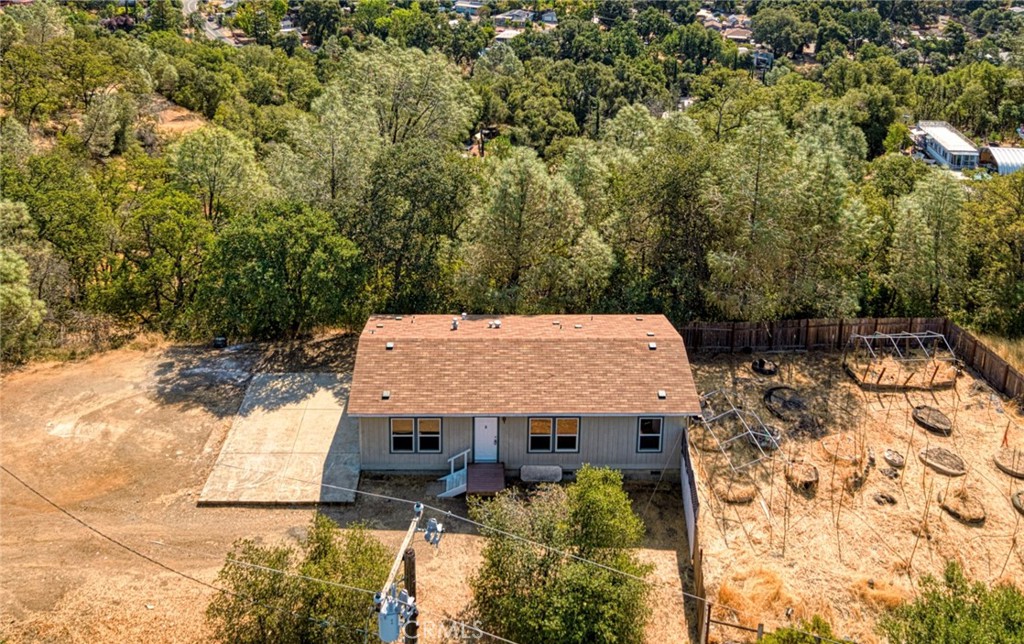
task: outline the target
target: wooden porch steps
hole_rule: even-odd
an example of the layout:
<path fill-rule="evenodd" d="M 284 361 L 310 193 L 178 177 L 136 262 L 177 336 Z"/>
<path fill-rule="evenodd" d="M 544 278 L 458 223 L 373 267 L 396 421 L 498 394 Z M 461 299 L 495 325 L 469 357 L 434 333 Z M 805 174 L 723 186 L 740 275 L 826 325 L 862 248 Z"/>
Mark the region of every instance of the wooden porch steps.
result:
<path fill-rule="evenodd" d="M 503 463 L 468 463 L 466 494 L 473 494 L 483 496 L 491 496 L 505 489 L 505 468 Z"/>

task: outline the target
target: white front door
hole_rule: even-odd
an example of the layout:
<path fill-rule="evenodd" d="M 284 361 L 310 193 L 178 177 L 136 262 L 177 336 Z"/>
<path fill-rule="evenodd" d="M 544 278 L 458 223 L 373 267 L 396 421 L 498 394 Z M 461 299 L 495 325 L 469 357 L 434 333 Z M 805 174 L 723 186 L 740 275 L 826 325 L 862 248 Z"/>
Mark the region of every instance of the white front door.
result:
<path fill-rule="evenodd" d="M 483 463 L 492 463 L 497 462 L 498 454 L 498 417 L 475 417 L 474 422 L 474 462 Z"/>

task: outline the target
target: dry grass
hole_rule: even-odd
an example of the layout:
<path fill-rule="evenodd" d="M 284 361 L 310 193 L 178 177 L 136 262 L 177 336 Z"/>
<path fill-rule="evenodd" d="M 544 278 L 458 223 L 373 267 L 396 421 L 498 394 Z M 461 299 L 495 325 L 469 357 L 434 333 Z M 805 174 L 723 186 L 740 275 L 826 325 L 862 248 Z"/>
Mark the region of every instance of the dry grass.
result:
<path fill-rule="evenodd" d="M 1024 373 L 1024 338 L 1010 339 L 988 334 L 974 333 L 974 335 L 990 349 L 1005 360 L 1012 366 L 1018 370 Z"/>
<path fill-rule="evenodd" d="M 710 596 L 738 612 L 716 607 L 714 617 L 773 630 L 819 614 L 832 622 L 836 634 L 865 644 L 879 641 L 874 626 L 881 612 L 915 595 L 921 574 L 940 575 L 947 560 L 957 559 L 971 577 L 990 583 L 1002 579 L 1024 580 L 1024 522 L 1010 504 L 1009 495 L 1024 485 L 996 469 L 992 459 L 1003 440 L 1024 448 L 1024 418 L 983 382 L 965 373 L 951 387 L 935 391 L 863 392 L 843 370 L 838 354 L 811 353 L 771 355 L 781 365 L 778 377 L 755 376 L 749 365 L 756 356 L 733 355 L 693 361 L 699 391 L 726 390 L 735 404 L 778 427 L 784 434 L 781 452 L 744 470 L 758 489 L 752 504 L 727 503 L 709 475 L 721 469 L 722 454 L 692 447 L 701 505 L 700 530 L 705 556 L 705 582 Z M 824 442 L 797 434 L 794 421 L 773 418 L 763 404 L 764 390 L 777 384 L 797 388 L 811 414 L 822 420 L 828 433 Z M 983 525 L 964 525 L 938 506 L 939 492 L 949 498 L 967 487 L 984 507 L 987 516 Z M 921 449 L 942 446 L 965 460 L 967 475 L 953 479 L 939 474 L 919 462 Z M 929 433 L 912 421 L 911 410 L 920 404 L 939 408 L 954 422 L 949 438 Z M 818 469 L 819 481 L 816 492 L 799 492 L 785 483 L 785 461 L 802 461 Z M 881 456 L 887 448 L 903 454 L 906 466 L 894 478 L 881 474 L 888 466 Z M 734 629 L 714 628 L 713 641 L 742 641 L 747 635 Z M 877 502 L 885 494 L 896 504 Z"/>

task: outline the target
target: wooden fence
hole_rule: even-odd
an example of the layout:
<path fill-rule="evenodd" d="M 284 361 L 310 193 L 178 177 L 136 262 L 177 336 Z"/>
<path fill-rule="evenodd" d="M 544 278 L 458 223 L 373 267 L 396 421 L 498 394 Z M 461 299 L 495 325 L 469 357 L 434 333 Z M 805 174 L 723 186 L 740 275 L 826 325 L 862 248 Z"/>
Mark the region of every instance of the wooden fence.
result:
<path fill-rule="evenodd" d="M 679 330 L 689 352 L 756 352 L 778 351 L 843 350 L 853 334 L 868 335 L 873 333 L 932 332 L 942 333 L 958 358 L 975 371 L 997 391 L 1024 404 L 1024 374 L 1014 368 L 969 332 L 945 318 L 858 318 L 854 319 L 826 319 L 786 320 L 769 323 L 742 323 L 738 322 L 692 323 Z M 695 529 L 691 549 L 694 578 L 694 594 L 701 599 L 696 601 L 696 631 L 699 644 L 707 642 L 710 626 L 714 624 L 756 632 L 759 640 L 764 626 L 754 629 L 713 619 L 712 604 L 708 604 L 703 571 L 704 559 L 699 530 Z"/>
<path fill-rule="evenodd" d="M 680 331 L 689 352 L 749 352 L 839 350 L 845 348 L 854 334 L 867 335 L 874 333 L 925 332 L 930 331 L 944 334 L 957 356 L 969 367 L 973 369 L 995 389 L 1012 399 L 1024 396 L 1024 374 L 1014 368 L 970 333 L 946 318 L 854 318 L 850 319 L 820 319 L 786 320 L 771 322 L 696 322 L 685 326 Z"/>

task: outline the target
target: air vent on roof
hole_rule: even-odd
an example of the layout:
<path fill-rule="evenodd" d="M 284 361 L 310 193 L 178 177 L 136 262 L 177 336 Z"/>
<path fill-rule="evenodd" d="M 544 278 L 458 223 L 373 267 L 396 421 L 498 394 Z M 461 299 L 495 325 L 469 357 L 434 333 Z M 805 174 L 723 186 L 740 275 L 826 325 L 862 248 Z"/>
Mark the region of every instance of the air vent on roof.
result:
<path fill-rule="evenodd" d="M 555 325 L 560 326 L 560 321 L 558 320 L 553 320 L 552 323 L 552 325 Z"/>
<path fill-rule="evenodd" d="M 664 390 L 657 390 L 657 395 L 660 400 L 663 400 L 667 398 L 667 392 Z"/>
<path fill-rule="evenodd" d="M 461 318 L 464 320 L 466 320 L 468 316 L 468 313 L 464 311 L 461 314 Z"/>
<path fill-rule="evenodd" d="M 650 331 L 649 331 L 645 334 L 649 337 L 654 337 L 655 333 Z"/>
<path fill-rule="evenodd" d="M 394 343 L 392 342 L 386 342 L 385 349 L 389 351 L 393 350 L 394 348 Z"/>
<path fill-rule="evenodd" d="M 396 316 L 393 318 L 397 321 L 401 321 L 403 318 L 403 316 L 402 316 L 398 315 L 400 316 Z"/>
<path fill-rule="evenodd" d="M 455 316 L 452 320 L 451 326 L 451 330 L 455 331 L 458 330 L 459 326 L 459 318 Z"/>
<path fill-rule="evenodd" d="M 390 390 L 383 390 L 381 396 L 382 400 L 389 400 L 391 396 L 391 394 Z"/>
<path fill-rule="evenodd" d="M 641 316 L 636 316 L 635 319 L 637 321 L 643 321 L 644 318 Z"/>
<path fill-rule="evenodd" d="M 382 323 L 378 323 L 377 325 L 376 323 L 376 328 L 384 328 L 384 324 Z"/>
<path fill-rule="evenodd" d="M 488 322 L 488 328 L 495 329 L 500 329 L 501 327 L 501 321 L 497 319 L 495 319 Z"/>
<path fill-rule="evenodd" d="M 583 327 L 583 325 L 581 324 L 575 324 L 574 327 L 576 329 L 582 329 Z"/>
<path fill-rule="evenodd" d="M 657 349 L 657 344 L 654 342 L 649 342 L 648 345 L 649 350 L 653 350 L 652 351 Z"/>

